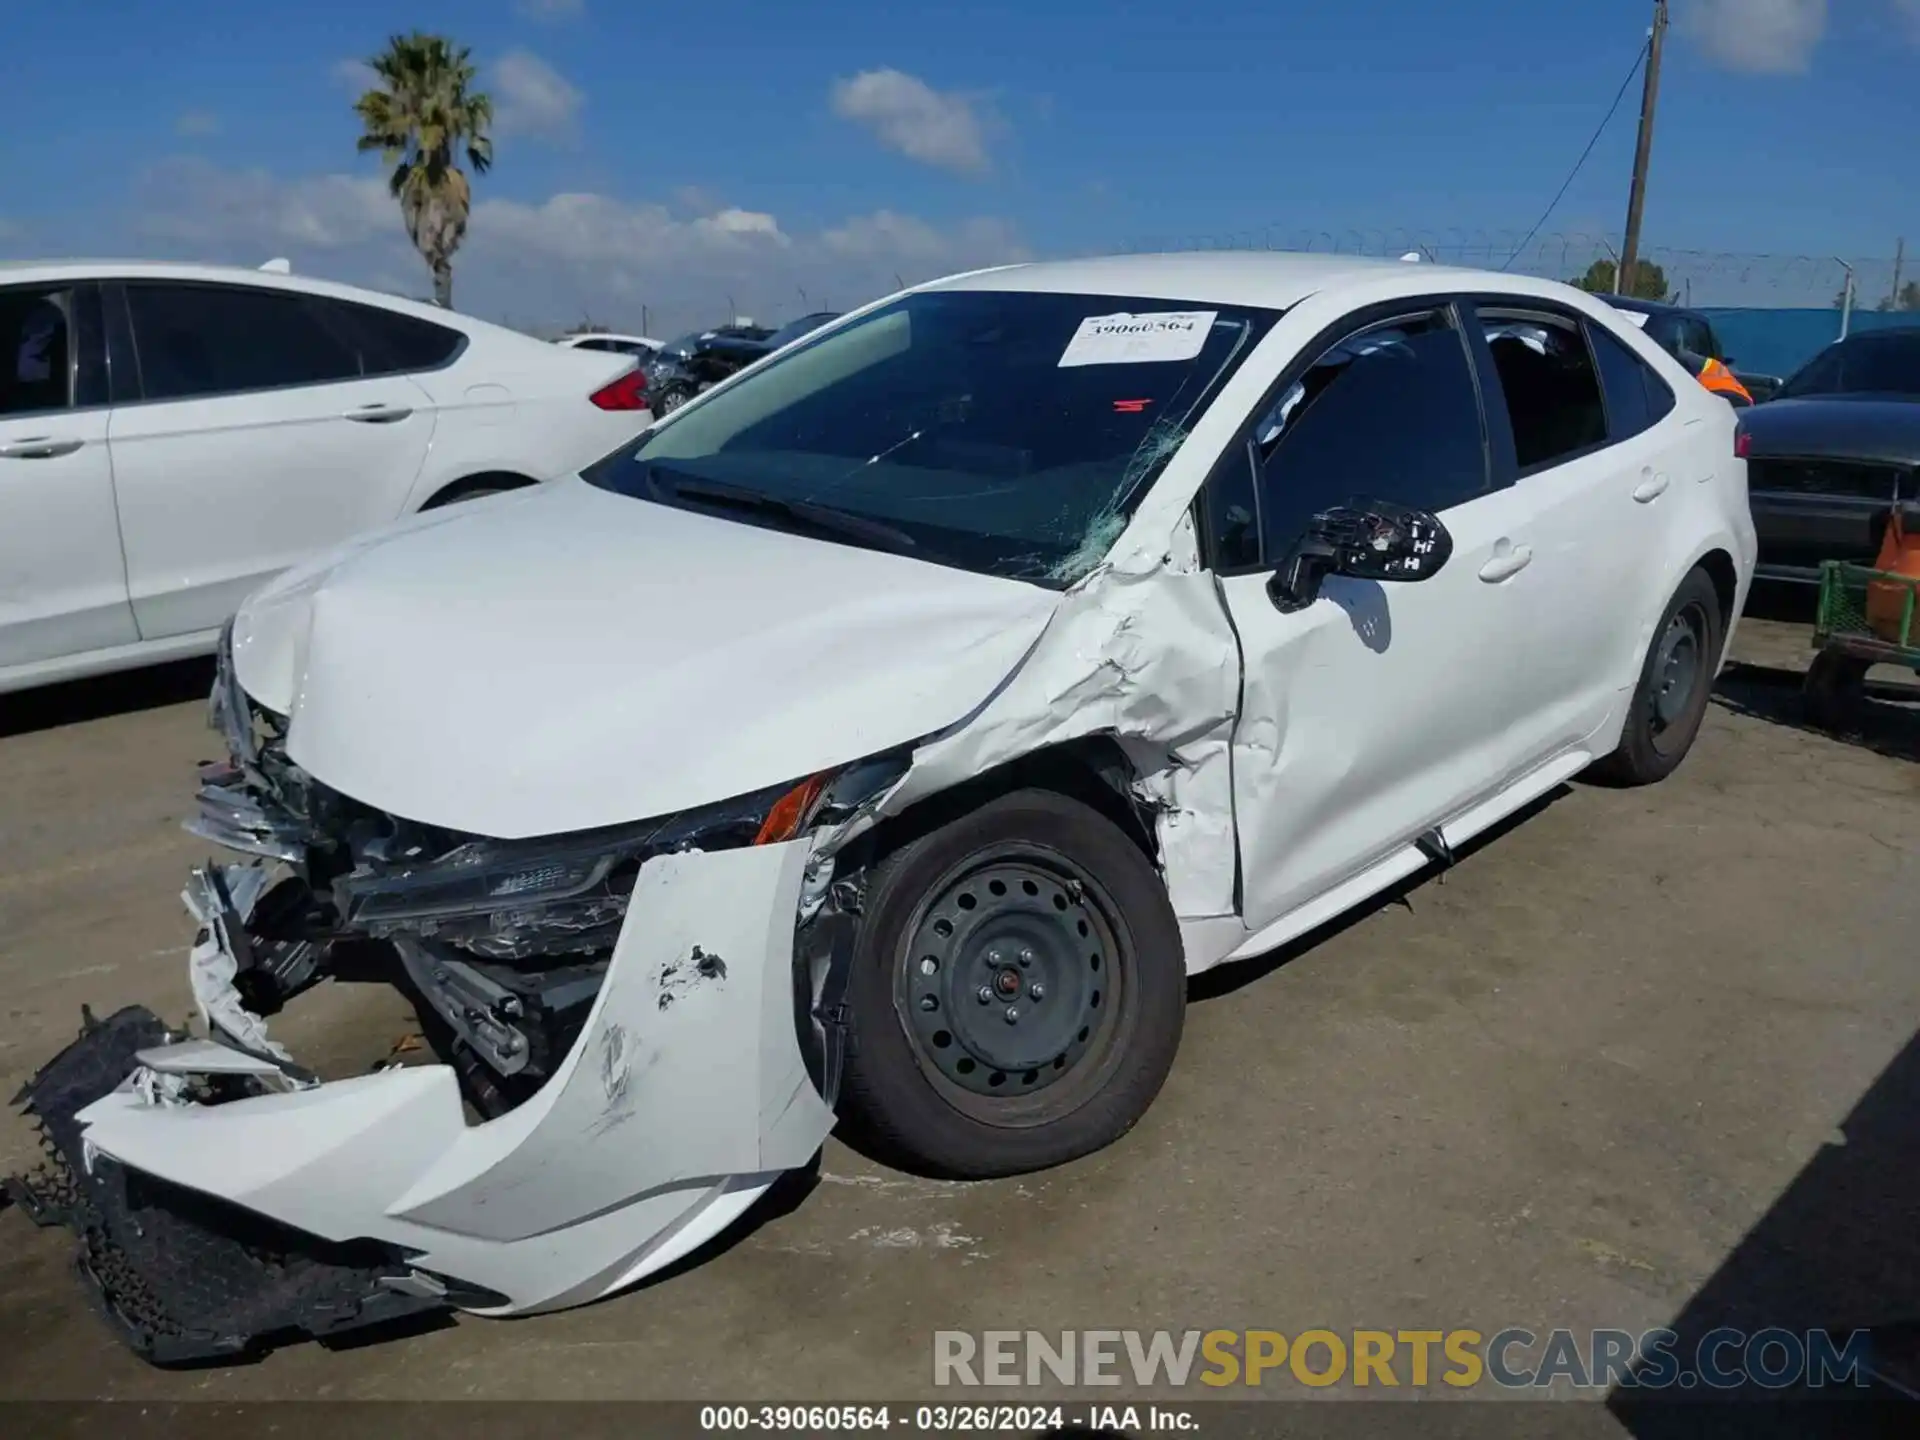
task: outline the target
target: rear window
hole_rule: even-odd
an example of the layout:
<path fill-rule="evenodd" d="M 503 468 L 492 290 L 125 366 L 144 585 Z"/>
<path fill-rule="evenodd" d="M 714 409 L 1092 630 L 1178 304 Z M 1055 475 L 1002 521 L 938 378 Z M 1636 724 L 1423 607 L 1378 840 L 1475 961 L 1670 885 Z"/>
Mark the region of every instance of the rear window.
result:
<path fill-rule="evenodd" d="M 1893 335 L 1861 335 L 1832 344 L 1786 383 L 1778 394 L 1783 398 L 1825 394 L 1861 393 L 1920 396 L 1920 331 Z"/>
<path fill-rule="evenodd" d="M 407 315 L 345 301 L 318 298 L 314 302 L 329 325 L 357 355 L 364 376 L 431 370 L 447 363 L 464 347 L 466 337 L 459 331 Z"/>
<path fill-rule="evenodd" d="M 1669 414 L 1674 403 L 1671 391 L 1657 374 L 1604 326 L 1589 322 L 1586 328 L 1601 375 L 1605 399 L 1609 439 L 1617 443 L 1642 432 Z"/>
<path fill-rule="evenodd" d="M 906 554 L 1060 588 L 1096 566 L 1212 397 L 1273 321 L 1275 312 L 1114 296 L 982 291 L 938 291 L 910 296 L 810 340 L 652 431 L 587 472 L 591 483 L 624 494 L 676 504 L 675 486 L 719 488 L 767 501 L 822 507 L 875 522 L 906 538 Z"/>

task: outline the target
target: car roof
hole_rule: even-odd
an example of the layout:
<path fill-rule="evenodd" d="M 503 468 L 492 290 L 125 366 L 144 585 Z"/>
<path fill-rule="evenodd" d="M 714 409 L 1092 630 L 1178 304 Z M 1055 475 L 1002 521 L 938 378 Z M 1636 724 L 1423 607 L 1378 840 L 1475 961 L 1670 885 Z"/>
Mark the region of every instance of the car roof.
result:
<path fill-rule="evenodd" d="M 1920 324 L 1880 326 L 1856 330 L 1832 343 L 1838 344 L 1875 339 L 1887 338 L 1909 340 L 1920 339 Z"/>
<path fill-rule="evenodd" d="M 657 346 L 663 343 L 653 338 L 633 333 L 623 332 L 593 331 L 563 337 L 563 343 L 576 345 L 584 341 L 599 340 L 622 341 Z"/>
<path fill-rule="evenodd" d="M 1009 265 L 952 276 L 914 288 L 925 290 L 1004 290 L 1119 296 L 1286 309 L 1315 293 L 1396 275 L 1433 277 L 1443 290 L 1473 290 L 1477 279 L 1490 291 L 1546 297 L 1558 295 L 1569 287 L 1532 277 L 1426 263 L 1342 255 L 1255 251 L 1214 251 L 1110 256 Z"/>
<path fill-rule="evenodd" d="M 1619 309 L 1650 315 L 1690 315 L 1699 313 L 1687 307 L 1635 297 L 1601 294 L 1598 298 Z"/>
<path fill-rule="evenodd" d="M 493 331 L 501 328 L 425 302 L 308 276 L 236 266 L 142 260 L 66 259 L 0 261 L 0 283 L 124 279 L 176 280 L 249 285 L 259 288 L 286 290 L 372 304 L 462 330 L 483 324 Z"/>

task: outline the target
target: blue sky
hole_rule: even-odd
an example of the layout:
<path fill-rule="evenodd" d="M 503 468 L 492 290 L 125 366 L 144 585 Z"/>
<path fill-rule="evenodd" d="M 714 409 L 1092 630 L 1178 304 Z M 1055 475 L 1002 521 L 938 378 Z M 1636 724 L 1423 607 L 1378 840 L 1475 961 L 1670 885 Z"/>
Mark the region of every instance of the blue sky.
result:
<path fill-rule="evenodd" d="M 168 0 L 11 6 L 0 78 L 0 254 L 131 252 L 241 260 L 288 254 L 299 269 L 418 292 L 425 283 L 370 159 L 354 156 L 353 65 L 398 28 L 439 29 L 472 47 L 499 109 L 498 158 L 456 269 L 461 307 L 526 322 L 593 318 L 673 328 L 732 304 L 777 316 L 823 300 L 844 307 L 892 281 L 1008 258 L 1237 234 L 1390 247 L 1409 231 L 1443 247 L 1523 234 L 1537 219 L 1608 107 L 1642 40 L 1652 5 L 1638 0 L 1351 0 L 1303 5 L 1251 0 L 1027 0 L 921 10 L 872 0 L 644 5 L 603 0 Z M 1646 224 L 1652 247 L 1876 259 L 1862 286 L 1882 285 L 1897 235 L 1920 239 L 1913 129 L 1920 71 L 1920 0 L 1675 0 Z M 1547 268 L 1578 268 L 1620 235 L 1639 83 L 1545 229 Z M 1684 260 L 1698 278 L 1695 298 L 1823 303 L 1838 271 Z"/>

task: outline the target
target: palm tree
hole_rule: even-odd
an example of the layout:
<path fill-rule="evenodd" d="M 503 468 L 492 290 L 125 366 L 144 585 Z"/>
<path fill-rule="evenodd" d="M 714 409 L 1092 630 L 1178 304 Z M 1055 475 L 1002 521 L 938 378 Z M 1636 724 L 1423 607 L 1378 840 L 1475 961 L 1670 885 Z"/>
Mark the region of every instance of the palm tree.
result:
<path fill-rule="evenodd" d="M 466 46 L 457 47 L 444 36 L 415 32 L 391 37 L 385 51 L 367 62 L 380 84 L 362 94 L 354 105 L 363 129 L 357 143 L 358 152 L 380 151 L 383 162 L 393 166 L 389 189 L 400 204 L 408 234 L 432 272 L 436 303 L 451 308 L 453 255 L 464 237 L 471 207 L 471 183 L 456 161 L 462 150 L 474 175 L 484 174 L 491 166 L 494 148 L 487 132 L 494 116 L 490 96 L 471 88 L 478 74 Z"/>

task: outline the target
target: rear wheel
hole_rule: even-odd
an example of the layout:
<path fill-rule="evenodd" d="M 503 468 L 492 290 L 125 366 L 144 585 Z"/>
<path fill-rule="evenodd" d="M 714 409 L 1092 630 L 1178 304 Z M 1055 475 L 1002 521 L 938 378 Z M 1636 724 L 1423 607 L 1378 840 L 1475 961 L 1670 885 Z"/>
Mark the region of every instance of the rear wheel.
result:
<path fill-rule="evenodd" d="M 1138 847 L 1110 821 L 1090 808 L 1050 791 L 1028 790 L 1001 797 L 904 845 L 874 867 L 849 982 L 851 1019 L 843 1094 L 848 1121 L 890 1159 L 925 1173 L 976 1179 L 1041 1169 L 1097 1150 L 1125 1133 L 1147 1110 L 1169 1071 L 1184 1023 L 1185 973 L 1179 934 L 1160 877 Z"/>
<path fill-rule="evenodd" d="M 1809 720 L 1821 729 L 1841 733 L 1855 729 L 1860 719 L 1865 701 L 1865 679 L 1871 662 L 1835 651 L 1822 650 L 1811 663 L 1804 683 L 1803 694 Z"/>
<path fill-rule="evenodd" d="M 1598 776 L 1626 785 L 1650 784 L 1668 777 L 1685 758 L 1701 727 L 1720 659 L 1723 631 L 1719 595 L 1706 571 L 1696 568 L 1686 576 L 1656 627 L 1617 750 L 1594 767 Z"/>

